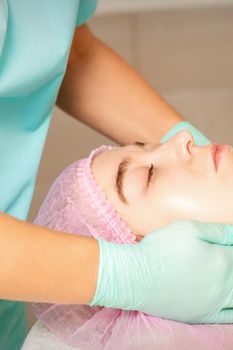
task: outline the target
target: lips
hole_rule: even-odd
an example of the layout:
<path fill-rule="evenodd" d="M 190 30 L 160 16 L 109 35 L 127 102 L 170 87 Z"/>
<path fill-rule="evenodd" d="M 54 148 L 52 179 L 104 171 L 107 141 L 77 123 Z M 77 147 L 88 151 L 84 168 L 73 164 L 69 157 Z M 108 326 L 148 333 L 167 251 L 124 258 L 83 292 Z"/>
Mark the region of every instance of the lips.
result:
<path fill-rule="evenodd" d="M 212 156 L 214 161 L 215 166 L 215 170 L 217 171 L 219 166 L 219 164 L 224 154 L 229 150 L 230 146 L 225 144 L 222 145 L 212 144 L 211 147 Z"/>

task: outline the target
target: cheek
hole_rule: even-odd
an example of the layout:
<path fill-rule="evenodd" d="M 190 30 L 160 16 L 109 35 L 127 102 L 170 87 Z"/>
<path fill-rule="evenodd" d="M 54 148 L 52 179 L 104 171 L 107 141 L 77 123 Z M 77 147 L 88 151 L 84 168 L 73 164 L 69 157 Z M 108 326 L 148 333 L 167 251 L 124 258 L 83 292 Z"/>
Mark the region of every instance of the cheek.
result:
<path fill-rule="evenodd" d="M 216 178 L 206 175 L 201 176 L 200 174 L 193 176 L 176 176 L 169 181 L 161 183 L 161 189 L 164 188 L 160 193 L 160 204 L 163 212 L 167 212 L 167 220 L 192 219 L 207 222 L 230 222 L 226 212 L 226 205 L 225 205 L 228 192 L 223 187 Z"/>
<path fill-rule="evenodd" d="M 142 168 L 141 170 L 133 171 L 128 175 L 126 180 L 125 181 L 124 192 L 127 200 L 130 205 L 135 205 L 135 201 L 141 200 L 146 190 L 147 176 L 147 174 L 146 169 Z"/>
<path fill-rule="evenodd" d="M 193 181 L 193 178 L 187 175 L 180 176 L 178 174 L 166 177 L 157 183 L 153 190 L 151 194 L 150 202 L 154 202 L 159 209 L 163 216 L 163 220 L 167 223 L 173 220 L 189 218 L 193 218 L 203 211 L 208 208 L 208 200 L 206 200 L 204 183 L 198 182 Z"/>

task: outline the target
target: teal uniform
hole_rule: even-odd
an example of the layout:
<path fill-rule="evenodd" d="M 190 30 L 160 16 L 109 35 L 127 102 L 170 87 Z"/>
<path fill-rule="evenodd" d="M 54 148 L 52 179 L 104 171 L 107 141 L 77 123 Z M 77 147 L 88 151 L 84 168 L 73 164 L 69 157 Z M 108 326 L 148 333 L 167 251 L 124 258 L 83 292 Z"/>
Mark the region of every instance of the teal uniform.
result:
<path fill-rule="evenodd" d="M 0 0 L 0 211 L 5 212 L 15 217 L 25 220 L 27 217 L 32 197 L 41 156 L 51 118 L 51 113 L 56 100 L 57 94 L 65 72 L 71 44 L 75 28 L 87 21 L 96 9 L 96 0 L 41 0 L 37 1 L 27 0 Z M 5 301 L 0 301 L 0 350 L 19 350 L 28 330 L 26 319 L 24 303 Z"/>

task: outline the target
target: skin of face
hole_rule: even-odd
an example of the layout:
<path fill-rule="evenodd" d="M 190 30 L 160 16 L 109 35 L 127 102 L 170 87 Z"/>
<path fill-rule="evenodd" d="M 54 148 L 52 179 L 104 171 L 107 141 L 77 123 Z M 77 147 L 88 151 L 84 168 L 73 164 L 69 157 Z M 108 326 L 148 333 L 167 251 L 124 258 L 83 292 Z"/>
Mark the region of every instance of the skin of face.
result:
<path fill-rule="evenodd" d="M 160 144 L 131 145 L 104 152 L 94 157 L 92 164 L 92 172 L 97 182 L 105 193 L 107 198 L 136 235 L 143 236 L 162 226 L 181 219 L 189 219 L 207 222 L 213 222 L 233 224 L 233 148 L 229 146 L 229 148 L 222 156 L 217 169 L 216 169 L 211 150 L 211 145 L 201 146 L 196 145 L 192 135 L 189 131 L 183 130 L 171 138 L 166 143 Z M 116 184 L 116 178 L 119 165 L 124 158 L 131 159 L 127 170 L 124 175 L 123 190 L 126 203 L 119 197 Z M 150 176 L 150 181 L 148 184 L 148 176 Z"/>

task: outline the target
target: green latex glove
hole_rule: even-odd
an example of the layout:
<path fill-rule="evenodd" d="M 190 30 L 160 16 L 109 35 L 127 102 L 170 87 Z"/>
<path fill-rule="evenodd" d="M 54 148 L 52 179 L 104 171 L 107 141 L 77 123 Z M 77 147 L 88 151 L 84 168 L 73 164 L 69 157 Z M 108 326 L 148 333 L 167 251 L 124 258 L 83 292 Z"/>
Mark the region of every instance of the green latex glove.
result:
<path fill-rule="evenodd" d="M 136 244 L 115 244 L 99 239 L 100 259 L 98 281 L 95 296 L 90 304 L 129 310 L 138 310 L 159 317 L 190 323 L 233 323 L 233 226 L 218 224 L 207 224 L 195 221 L 184 220 L 175 222 L 154 231 Z"/>

